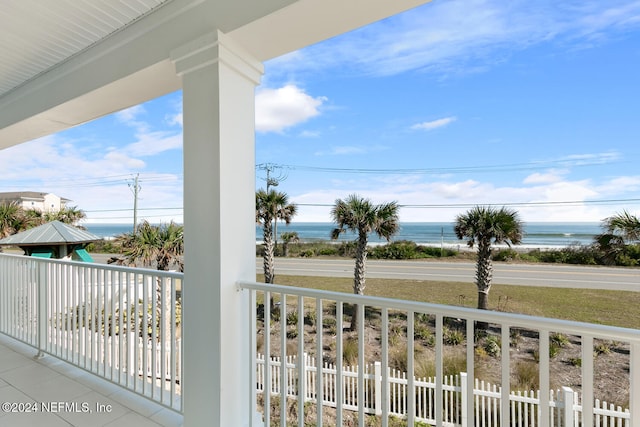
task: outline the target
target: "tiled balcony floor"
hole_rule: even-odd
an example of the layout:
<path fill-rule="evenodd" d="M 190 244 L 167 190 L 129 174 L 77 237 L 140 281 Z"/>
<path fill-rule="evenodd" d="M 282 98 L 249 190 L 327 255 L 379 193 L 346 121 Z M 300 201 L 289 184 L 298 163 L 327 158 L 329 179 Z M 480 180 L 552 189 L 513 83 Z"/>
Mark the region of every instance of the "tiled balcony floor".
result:
<path fill-rule="evenodd" d="M 92 427 L 101 426 L 136 427 L 181 426 L 183 422 L 182 416 L 157 404 L 73 366 L 49 356 L 35 360 L 36 350 L 0 334 L 0 402 L 3 406 L 0 412 L 0 426 L 45 426 L 49 427 L 66 426 L 83 426 Z M 22 413 L 6 412 L 6 406 L 12 403 L 36 403 L 37 413 Z M 99 411 L 98 405 L 105 409 L 110 405 L 110 410 Z M 13 409 L 22 409 L 15 404 Z M 49 407 L 50 412 L 41 412 Z M 58 404 L 50 402 L 63 402 Z"/>

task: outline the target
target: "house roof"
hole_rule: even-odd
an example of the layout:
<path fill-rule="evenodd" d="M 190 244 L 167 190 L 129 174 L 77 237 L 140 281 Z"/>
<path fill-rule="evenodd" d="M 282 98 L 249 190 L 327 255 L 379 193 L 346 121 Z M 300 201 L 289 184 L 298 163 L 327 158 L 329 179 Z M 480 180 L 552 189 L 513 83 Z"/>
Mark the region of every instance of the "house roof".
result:
<path fill-rule="evenodd" d="M 39 192 L 31 191 L 23 191 L 19 192 L 0 192 L 0 201 L 5 200 L 30 199 L 44 199 L 44 197 L 50 193 Z M 70 199 L 63 198 L 59 198 L 63 201 L 70 201 Z"/>
<path fill-rule="evenodd" d="M 53 221 L 42 225 L 13 235 L 0 240 L 0 245 L 29 246 L 51 245 L 62 244 L 85 243 L 102 240 L 100 237 L 79 228 L 65 224 L 59 221 Z"/>

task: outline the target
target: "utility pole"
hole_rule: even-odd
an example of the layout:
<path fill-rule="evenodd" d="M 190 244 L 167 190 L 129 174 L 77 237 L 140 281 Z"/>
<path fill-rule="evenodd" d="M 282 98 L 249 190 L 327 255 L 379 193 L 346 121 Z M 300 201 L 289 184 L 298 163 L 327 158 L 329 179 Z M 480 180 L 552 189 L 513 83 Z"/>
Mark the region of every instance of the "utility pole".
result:
<path fill-rule="evenodd" d="M 277 187 L 281 181 L 284 181 L 287 177 L 287 172 L 282 172 L 283 166 L 270 163 L 263 163 L 256 166 L 258 169 L 266 171 L 266 189 L 267 195 L 269 192 L 269 187 Z M 277 216 L 274 220 L 274 247 L 277 251 Z M 276 169 L 280 169 L 281 171 L 275 177 L 270 174 Z"/>
<path fill-rule="evenodd" d="M 141 188 L 139 184 L 139 173 L 135 176 L 133 184 L 131 183 L 128 184 L 132 191 L 134 195 L 133 221 L 133 234 L 135 235 L 137 232 L 137 223 L 138 225 L 137 216 L 137 208 L 138 198 L 139 192 Z"/>

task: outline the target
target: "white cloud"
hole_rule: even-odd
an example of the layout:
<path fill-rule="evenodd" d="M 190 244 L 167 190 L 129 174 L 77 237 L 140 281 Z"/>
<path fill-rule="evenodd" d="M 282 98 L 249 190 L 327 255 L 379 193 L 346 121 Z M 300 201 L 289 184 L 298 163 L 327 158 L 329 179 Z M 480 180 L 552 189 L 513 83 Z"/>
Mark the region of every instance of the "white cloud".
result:
<path fill-rule="evenodd" d="M 568 49 L 606 42 L 611 32 L 622 32 L 629 28 L 640 26 L 640 3 L 636 0 L 616 0 L 600 1 L 570 0 L 559 2 L 551 0 L 530 1 L 526 0 L 462 0 L 458 1 L 434 1 L 412 10 L 269 62 L 266 67 L 269 73 L 289 76 L 297 72 L 326 72 L 330 68 L 340 68 L 341 72 L 372 75 L 392 75 L 412 70 L 427 70 L 446 74 L 482 71 L 493 64 L 504 60 L 505 56 L 537 44 L 551 42 L 560 43 Z"/>
<path fill-rule="evenodd" d="M 326 100 L 324 97 L 313 97 L 309 95 L 303 90 L 294 85 L 287 85 L 278 89 L 264 88 L 258 90 L 256 96 L 256 130 L 260 132 L 281 132 L 288 128 L 294 126 L 320 114 L 319 109 Z"/>
<path fill-rule="evenodd" d="M 125 125 L 136 129 L 138 132 L 143 133 L 148 131 L 149 127 L 148 123 L 137 118 L 147 113 L 142 103 L 140 104 L 120 111 L 114 114 L 116 120 Z"/>
<path fill-rule="evenodd" d="M 146 111 L 142 104 L 133 106 L 115 113 L 116 119 L 123 123 L 128 124 L 136 121 L 137 117 L 145 113 Z"/>
<path fill-rule="evenodd" d="M 411 126 L 411 129 L 418 130 L 431 130 L 446 126 L 455 121 L 457 117 L 447 117 L 443 118 L 425 122 L 415 124 Z"/>
<path fill-rule="evenodd" d="M 156 132 L 143 133 L 136 135 L 137 141 L 123 148 L 123 151 L 136 156 L 152 156 L 165 151 L 182 148 L 183 139 L 182 138 L 182 134 L 175 134 L 160 131 Z"/>
<path fill-rule="evenodd" d="M 305 138 L 316 138 L 320 137 L 321 133 L 318 131 L 303 130 L 299 135 L 300 137 Z"/>
<path fill-rule="evenodd" d="M 365 148 L 360 147 L 352 146 L 336 146 L 331 148 L 329 151 L 319 151 L 315 153 L 316 156 L 333 155 L 341 155 L 362 154 L 366 152 Z"/>
<path fill-rule="evenodd" d="M 291 199 L 296 203 L 323 205 L 330 206 L 301 206 L 296 221 L 330 221 L 329 210 L 337 198 L 343 198 L 352 192 L 371 199 L 375 204 L 395 200 L 400 204 L 413 206 L 400 208 L 400 220 L 407 222 L 452 222 L 457 214 L 464 212 L 474 205 L 493 204 L 516 204 L 511 207 L 519 212 L 524 221 L 530 222 L 543 221 L 589 221 L 596 222 L 624 208 L 631 210 L 639 204 L 624 205 L 592 204 L 588 201 L 607 199 L 610 195 L 610 187 L 622 184 L 628 187 L 621 191 L 620 198 L 633 198 L 640 186 L 640 176 L 618 177 L 597 183 L 592 180 L 546 180 L 541 176 L 537 183 L 531 182 L 527 185 L 507 185 L 468 179 L 458 181 L 447 179 L 426 180 L 423 176 L 411 176 L 403 181 L 387 176 L 372 176 L 334 183 L 329 188 L 315 189 L 296 195 L 291 193 Z"/>
<path fill-rule="evenodd" d="M 183 125 L 183 114 L 182 112 L 172 115 L 168 116 L 167 119 L 167 123 L 170 125 L 179 125 L 181 128 Z"/>
<path fill-rule="evenodd" d="M 121 165 L 129 169 L 143 169 L 145 166 L 145 162 L 141 160 L 130 157 L 121 152 L 115 151 L 111 151 L 105 155 L 104 159 L 115 164 Z"/>
<path fill-rule="evenodd" d="M 524 184 L 547 184 L 554 183 L 558 182 L 563 179 L 563 176 L 569 172 L 565 170 L 552 170 L 545 173 L 533 173 L 526 177 L 523 181 Z"/>
<path fill-rule="evenodd" d="M 558 159 L 555 161 L 566 166 L 579 166 L 610 163 L 619 160 L 621 157 L 620 153 L 613 151 L 608 151 L 610 152 L 579 154 L 569 155 L 563 158 Z"/>

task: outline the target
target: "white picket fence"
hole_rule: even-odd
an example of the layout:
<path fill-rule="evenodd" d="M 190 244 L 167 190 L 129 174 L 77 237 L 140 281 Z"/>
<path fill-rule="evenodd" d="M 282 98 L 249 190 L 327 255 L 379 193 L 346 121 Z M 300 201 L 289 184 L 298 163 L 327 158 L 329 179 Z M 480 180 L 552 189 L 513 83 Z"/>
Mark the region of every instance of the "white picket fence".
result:
<path fill-rule="evenodd" d="M 557 391 L 551 390 L 549 394 L 550 426 L 578 427 L 582 425 L 591 425 L 599 427 L 630 427 L 630 411 L 595 399 L 593 423 L 584 423 L 582 419 L 581 395 L 566 386 Z M 298 382 L 298 361 L 296 356 L 288 356 L 286 362 L 285 387 L 282 391 L 281 358 L 272 356 L 268 364 L 271 374 L 270 394 L 277 395 L 286 390 L 287 397 L 297 399 L 300 393 L 306 402 L 317 402 L 316 387 L 317 370 L 315 357 L 311 357 L 304 353 L 304 382 Z M 462 426 L 463 410 L 466 406 L 468 379 L 465 372 L 458 375 L 444 377 L 442 388 L 443 411 L 442 418 L 445 426 Z M 474 379 L 475 425 L 481 427 L 500 426 L 501 387 Z M 540 391 L 515 391 L 510 393 L 510 426 L 515 427 L 525 427 L 539 425 Z M 416 420 L 428 423 L 436 423 L 436 384 L 434 378 L 414 378 L 415 403 L 414 412 Z M 365 366 L 363 404 L 365 414 L 382 415 L 382 365 L 378 362 Z M 387 368 L 389 415 L 404 417 L 408 412 L 407 404 L 408 382 L 406 372 Z M 360 403 L 357 391 L 358 367 L 345 366 L 342 371 L 343 395 L 342 408 L 357 411 Z M 323 388 L 322 405 L 337 408 L 336 393 L 336 378 L 338 374 L 336 365 L 325 363 L 321 371 Z M 265 356 L 258 354 L 257 359 L 257 391 L 262 394 L 265 390 Z"/>

